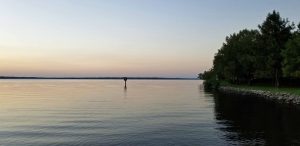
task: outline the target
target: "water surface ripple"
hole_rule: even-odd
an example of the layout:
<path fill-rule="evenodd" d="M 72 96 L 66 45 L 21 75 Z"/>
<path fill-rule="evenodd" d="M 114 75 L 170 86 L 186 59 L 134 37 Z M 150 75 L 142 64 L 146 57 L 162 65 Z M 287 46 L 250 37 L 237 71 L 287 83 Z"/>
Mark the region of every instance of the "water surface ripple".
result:
<path fill-rule="evenodd" d="M 295 145 L 300 144 L 300 129 L 297 125 L 300 121 L 299 111 L 287 107 L 283 107 L 263 101 L 244 98 L 221 96 L 205 92 L 202 87 L 202 81 L 196 80 L 129 80 L 126 90 L 122 80 L 0 80 L 0 146 L 54 146 L 58 145 L 71 146 L 116 145 L 159 145 L 163 146 L 170 145 L 263 145 L 281 144 L 286 145 Z"/>

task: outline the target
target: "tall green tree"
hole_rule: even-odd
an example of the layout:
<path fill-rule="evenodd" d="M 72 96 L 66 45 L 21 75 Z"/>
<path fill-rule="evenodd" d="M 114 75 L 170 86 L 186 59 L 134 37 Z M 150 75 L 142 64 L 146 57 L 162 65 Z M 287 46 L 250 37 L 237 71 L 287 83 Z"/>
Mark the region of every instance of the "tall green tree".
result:
<path fill-rule="evenodd" d="M 226 36 L 226 41 L 218 52 L 215 56 L 214 61 L 214 70 L 220 79 L 225 79 L 235 83 L 248 82 L 249 84 L 254 77 L 256 72 L 257 64 L 258 66 L 257 59 L 257 55 L 259 51 L 258 38 L 259 40 L 259 32 L 256 30 L 249 30 L 245 29 L 237 33 L 235 33 L 227 37 Z"/>
<path fill-rule="evenodd" d="M 268 14 L 265 21 L 260 25 L 259 26 L 260 31 L 262 36 L 262 39 L 264 42 L 265 49 L 267 53 L 266 56 L 267 65 L 266 68 L 268 68 L 273 77 L 275 85 L 277 88 L 279 85 L 279 80 L 282 76 L 282 63 L 283 59 L 281 51 L 285 50 L 285 46 L 286 42 L 290 39 L 292 35 L 292 31 L 294 28 L 293 24 L 289 23 L 288 19 L 284 19 L 280 16 L 279 12 L 273 11 L 273 12 Z"/>
<path fill-rule="evenodd" d="M 299 22 L 298 29 L 296 32 L 294 32 L 292 39 L 289 40 L 286 45 L 286 50 L 284 50 L 282 54 L 284 59 L 283 64 L 283 70 L 284 76 L 288 77 L 299 78 L 300 78 L 300 24 Z"/>

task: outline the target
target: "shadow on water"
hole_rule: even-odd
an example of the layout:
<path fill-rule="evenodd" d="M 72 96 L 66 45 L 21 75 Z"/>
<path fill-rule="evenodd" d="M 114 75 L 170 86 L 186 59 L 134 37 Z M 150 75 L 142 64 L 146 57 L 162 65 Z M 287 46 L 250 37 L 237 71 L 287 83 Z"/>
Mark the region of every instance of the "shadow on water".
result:
<path fill-rule="evenodd" d="M 215 108 L 215 117 L 217 122 L 220 126 L 219 130 L 225 133 L 224 136 L 229 143 L 241 145 L 300 145 L 300 110 L 295 108 L 281 105 L 272 102 L 257 98 L 253 97 L 243 97 L 231 96 L 219 94 L 214 94 Z"/>
<path fill-rule="evenodd" d="M 123 92 L 124 94 L 124 98 L 127 98 L 127 86 L 124 86 Z"/>

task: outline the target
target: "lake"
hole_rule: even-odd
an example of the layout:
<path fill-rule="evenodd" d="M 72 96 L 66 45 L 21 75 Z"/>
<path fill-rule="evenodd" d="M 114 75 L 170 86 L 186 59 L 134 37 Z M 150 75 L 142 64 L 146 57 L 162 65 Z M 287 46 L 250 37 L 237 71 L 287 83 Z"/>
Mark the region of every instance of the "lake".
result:
<path fill-rule="evenodd" d="M 57 146 L 61 145 L 68 146 L 119 145 L 125 146 L 140 145 L 146 146 L 151 145 L 161 146 L 172 145 L 202 145 L 207 146 L 214 145 L 300 145 L 300 111 L 292 107 L 280 105 L 252 97 L 236 97 L 210 93 L 204 91 L 201 80 L 128 80 L 126 89 L 122 80 L 0 80 L 0 146 Z"/>

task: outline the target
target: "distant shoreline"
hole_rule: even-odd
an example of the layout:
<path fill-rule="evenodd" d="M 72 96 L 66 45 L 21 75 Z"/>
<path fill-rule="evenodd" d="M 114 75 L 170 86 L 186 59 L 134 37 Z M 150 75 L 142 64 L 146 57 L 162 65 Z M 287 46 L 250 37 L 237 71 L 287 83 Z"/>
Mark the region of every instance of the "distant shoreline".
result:
<path fill-rule="evenodd" d="M 0 76 L 0 79 L 57 79 L 61 80 L 65 79 L 69 80 L 76 79 L 80 79 L 85 80 L 83 79 L 92 80 L 90 79 L 97 80 L 107 80 L 111 79 L 112 80 L 116 80 L 123 79 L 123 77 L 25 77 L 7 76 Z M 197 78 L 177 78 L 159 77 L 127 77 L 128 79 L 135 80 L 200 80 Z"/>

